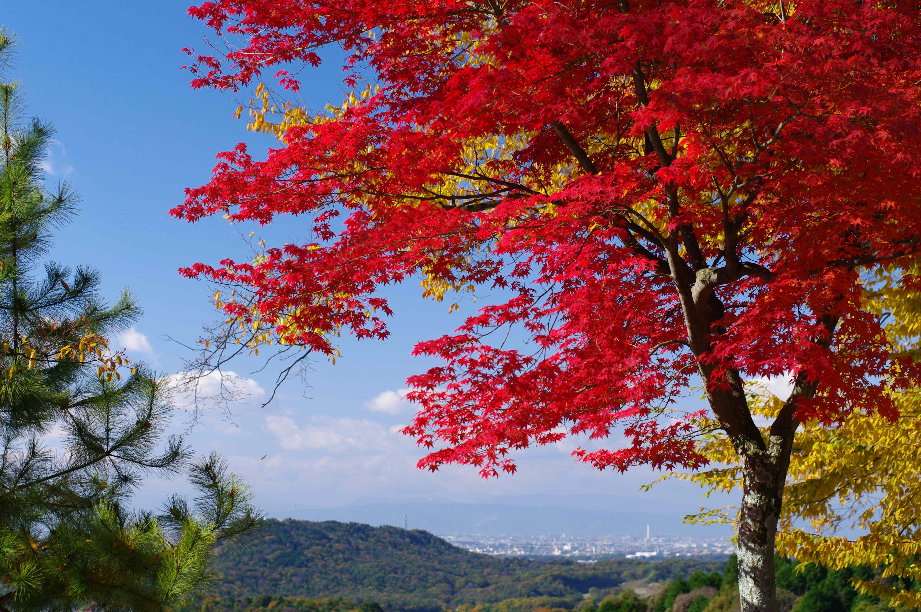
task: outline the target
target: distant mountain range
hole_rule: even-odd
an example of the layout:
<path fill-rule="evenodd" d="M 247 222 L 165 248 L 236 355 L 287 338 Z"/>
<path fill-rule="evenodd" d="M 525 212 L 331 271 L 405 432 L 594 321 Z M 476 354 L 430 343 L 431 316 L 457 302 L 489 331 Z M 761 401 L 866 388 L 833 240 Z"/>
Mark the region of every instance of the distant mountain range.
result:
<path fill-rule="evenodd" d="M 492 557 L 461 549 L 425 531 L 351 523 L 271 520 L 244 543 L 229 546 L 220 551 L 212 567 L 223 577 L 210 591 L 222 602 L 208 609 L 239 609 L 233 601 L 256 596 L 323 598 L 340 597 L 355 601 L 375 601 L 392 610 L 437 611 L 461 605 L 528 597 L 557 597 L 578 600 L 591 589 L 612 589 L 628 581 L 660 581 L 699 570 L 710 571 L 723 568 L 724 562 L 677 559 L 656 563 L 623 559 L 606 560 L 591 564 L 582 564 L 569 561 L 541 561 Z"/>

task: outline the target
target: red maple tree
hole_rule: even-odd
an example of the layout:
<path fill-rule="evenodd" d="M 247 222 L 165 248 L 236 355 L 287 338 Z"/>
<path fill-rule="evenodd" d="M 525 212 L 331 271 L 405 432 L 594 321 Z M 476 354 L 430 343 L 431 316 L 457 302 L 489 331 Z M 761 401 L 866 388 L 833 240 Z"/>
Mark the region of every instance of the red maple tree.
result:
<path fill-rule="evenodd" d="M 333 5 L 307 0 L 219 0 L 191 8 L 189 13 L 238 45 L 221 57 L 196 56 L 193 86 L 236 90 L 255 82 L 267 69 L 288 90 L 298 90 L 300 64 L 317 64 L 326 44 L 343 48 L 348 86 L 374 85 L 336 110 L 313 117 L 286 106 L 275 126 L 283 145 L 254 160 L 243 144 L 221 155 L 210 184 L 192 190 L 172 214 L 192 221 L 216 213 L 265 224 L 279 215 L 300 215 L 311 234 L 304 243 L 272 247 L 253 262 L 192 265 L 183 274 L 208 277 L 239 290 L 219 306 L 253 333 L 247 343 L 275 342 L 331 354 L 337 332 L 384 339 L 389 305 L 375 289 L 421 276 L 428 295 L 487 285 L 503 298 L 465 319 L 455 334 L 419 343 L 414 352 L 439 357 L 444 364 L 410 379 L 419 413 L 406 431 L 430 450 L 419 465 L 432 469 L 449 462 L 476 465 L 485 476 L 515 469 L 510 451 L 580 433 L 601 439 L 620 428 L 632 443 L 623 449 L 577 451 L 577 457 L 599 468 L 700 466 L 694 443 L 695 418 L 676 403 L 695 385 L 704 387 L 713 418 L 732 440 L 745 477 L 739 525 L 740 588 L 743 611 L 776 610 L 772 545 L 796 426 L 808 418 L 832 424 L 858 407 L 894 414 L 886 388 L 905 388 L 918 378 L 917 364 L 895 355 L 884 333 L 884 319 L 866 310 L 861 298 L 881 265 L 907 270 L 921 258 L 921 174 L 915 142 L 921 135 L 921 19 L 917 2 L 844 0 L 341 0 Z M 793 375 L 794 389 L 764 437 L 752 417 L 743 385 L 747 377 Z M 257 107 L 255 128 L 274 127 Z M 503 342 L 501 328 L 516 329 L 517 342 Z M 907 272 L 895 276 L 906 286 L 920 280 Z"/>

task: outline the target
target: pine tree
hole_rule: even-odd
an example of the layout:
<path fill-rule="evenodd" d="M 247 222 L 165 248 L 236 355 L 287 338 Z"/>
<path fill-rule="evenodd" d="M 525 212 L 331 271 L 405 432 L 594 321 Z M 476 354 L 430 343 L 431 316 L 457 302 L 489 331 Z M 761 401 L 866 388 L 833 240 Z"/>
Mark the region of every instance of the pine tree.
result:
<path fill-rule="evenodd" d="M 244 487 L 234 481 L 217 455 L 195 462 L 180 438 L 163 438 L 169 406 L 163 399 L 162 384 L 142 367 L 129 368 L 122 354 L 109 350 L 108 338 L 134 320 L 140 311 L 127 292 L 111 307 L 99 300 L 99 276 L 92 270 L 45 263 L 51 231 L 73 213 L 74 198 L 66 184 L 49 193 L 44 184 L 42 160 L 53 133 L 51 127 L 37 119 L 21 125 L 16 84 L 0 83 L 0 446 L 0 610 L 68 610 L 87 605 L 107 610 L 160 611 L 182 604 L 207 581 L 207 561 L 217 542 L 249 528 L 257 521 Z M 178 496 L 170 501 L 162 517 L 127 510 L 129 495 L 145 474 L 188 470 L 201 494 L 192 508 Z M 10 46 L 10 39 L 0 31 L 0 56 Z"/>

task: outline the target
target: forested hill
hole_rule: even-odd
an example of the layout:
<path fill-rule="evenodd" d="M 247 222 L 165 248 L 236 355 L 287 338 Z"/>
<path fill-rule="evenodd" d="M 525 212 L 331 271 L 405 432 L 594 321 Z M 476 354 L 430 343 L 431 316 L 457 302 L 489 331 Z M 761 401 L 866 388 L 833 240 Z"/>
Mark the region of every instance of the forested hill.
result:
<path fill-rule="evenodd" d="M 708 571 L 722 567 L 725 563 L 676 560 L 660 563 L 615 559 L 587 565 L 563 560 L 550 562 L 500 558 L 466 551 L 424 531 L 346 523 L 285 520 L 267 522 L 248 543 L 225 549 L 218 554 L 214 567 L 223 577 L 211 592 L 224 600 L 263 595 L 314 598 L 341 597 L 358 601 L 376 601 L 389 608 L 403 610 L 437 610 L 466 603 L 493 602 L 513 598 L 546 596 L 576 598 L 592 589 L 609 589 L 631 580 L 663 580 L 702 569 Z"/>

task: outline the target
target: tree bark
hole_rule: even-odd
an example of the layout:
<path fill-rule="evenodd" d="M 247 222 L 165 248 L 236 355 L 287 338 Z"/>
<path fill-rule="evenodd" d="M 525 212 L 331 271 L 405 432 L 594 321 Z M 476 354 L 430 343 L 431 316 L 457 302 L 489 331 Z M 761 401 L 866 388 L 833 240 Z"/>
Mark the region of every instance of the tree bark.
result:
<path fill-rule="evenodd" d="M 766 448 L 756 448 L 748 442 L 737 446 L 743 469 L 743 496 L 740 511 L 738 534 L 738 550 L 739 592 L 742 612 L 778 612 L 776 589 L 774 555 L 778 520 L 782 504 L 782 496 L 790 458 L 790 446 L 788 436 L 771 436 Z"/>

